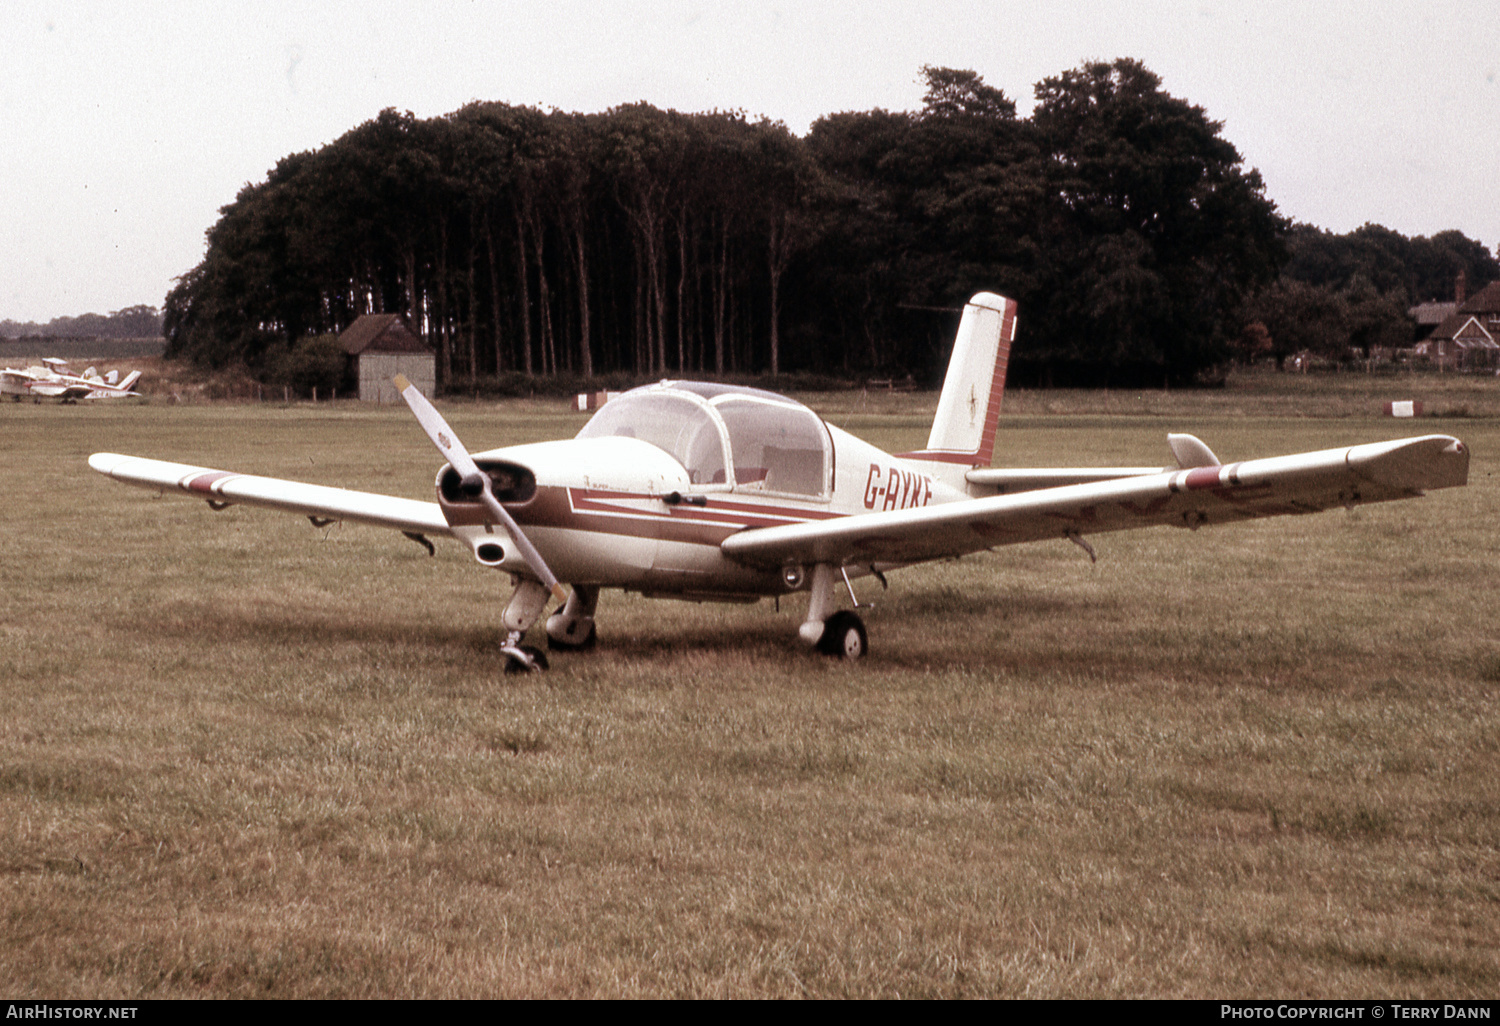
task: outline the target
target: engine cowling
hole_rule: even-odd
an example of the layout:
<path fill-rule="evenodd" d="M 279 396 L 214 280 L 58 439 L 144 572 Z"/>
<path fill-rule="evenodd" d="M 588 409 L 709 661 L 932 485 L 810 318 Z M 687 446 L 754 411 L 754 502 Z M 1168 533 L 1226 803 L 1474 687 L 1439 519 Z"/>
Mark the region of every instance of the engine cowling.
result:
<path fill-rule="evenodd" d="M 439 504 L 447 521 L 454 527 L 489 524 L 491 517 L 480 498 L 479 481 L 465 482 L 459 472 L 446 463 L 438 472 L 435 483 Z M 537 483 L 534 473 L 523 465 L 509 461 L 476 459 L 476 464 L 488 478 L 491 489 L 497 500 L 508 507 L 523 506 L 537 496 Z M 499 560 L 492 561 L 479 557 L 476 549 L 476 557 L 488 565 L 495 565 Z"/>

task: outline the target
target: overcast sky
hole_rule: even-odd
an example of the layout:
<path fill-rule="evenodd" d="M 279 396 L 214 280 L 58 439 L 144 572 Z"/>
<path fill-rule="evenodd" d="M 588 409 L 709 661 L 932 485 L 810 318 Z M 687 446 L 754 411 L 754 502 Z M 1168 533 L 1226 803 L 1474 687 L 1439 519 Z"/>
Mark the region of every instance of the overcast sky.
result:
<path fill-rule="evenodd" d="M 783 121 L 800 136 L 823 114 L 851 110 L 920 108 L 923 64 L 973 69 L 1030 113 L 1035 83 L 1092 59 L 1138 58 L 1162 78 L 1167 92 L 1203 107 L 1264 180 L 1282 214 L 1340 233 L 1372 221 L 1412 236 L 1456 228 L 1496 250 L 1500 237 L 1500 1 L 1258 2 L 1254 0 L 1156 0 L 841 2 L 837 0 L 615 2 L 429 0 L 272 0 L 230 5 L 164 0 L 5 0 L 0 38 L 0 318 L 27 321 L 161 303 L 174 280 L 202 260 L 205 232 L 245 182 L 260 181 L 283 155 L 324 145 L 388 106 L 434 117 L 477 99 L 591 112 L 638 100 L 686 111 L 734 109 Z"/>

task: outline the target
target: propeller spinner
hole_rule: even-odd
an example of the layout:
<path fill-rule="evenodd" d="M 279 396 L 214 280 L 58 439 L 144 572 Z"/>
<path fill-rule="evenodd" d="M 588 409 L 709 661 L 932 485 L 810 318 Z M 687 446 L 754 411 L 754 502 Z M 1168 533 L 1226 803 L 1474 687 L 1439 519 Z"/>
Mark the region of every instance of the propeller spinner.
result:
<path fill-rule="evenodd" d="M 427 435 L 460 476 L 461 486 L 465 493 L 478 497 L 499 524 L 509 533 L 526 563 L 541 582 L 559 602 L 566 601 L 566 592 L 544 560 L 513 518 L 493 494 L 490 478 L 481 471 L 451 427 L 419 390 L 403 375 L 398 374 L 392 380 Z"/>

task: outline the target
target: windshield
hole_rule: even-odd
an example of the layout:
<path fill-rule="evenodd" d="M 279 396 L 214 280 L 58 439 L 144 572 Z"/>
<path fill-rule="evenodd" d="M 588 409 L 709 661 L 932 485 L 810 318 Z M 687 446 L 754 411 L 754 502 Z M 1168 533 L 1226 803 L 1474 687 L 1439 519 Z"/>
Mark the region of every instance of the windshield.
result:
<path fill-rule="evenodd" d="M 606 403 L 580 432 L 579 438 L 621 436 L 638 438 L 665 450 L 683 465 L 694 485 L 735 487 L 751 490 L 820 497 L 829 494 L 832 471 L 832 444 L 826 427 L 813 411 L 787 398 L 757 389 L 689 382 L 675 382 L 635 389 Z"/>
<path fill-rule="evenodd" d="M 690 481 L 695 484 L 725 484 L 727 463 L 718 422 L 707 403 L 697 397 L 660 389 L 632 391 L 607 402 L 579 433 L 578 438 L 619 436 L 637 438 L 655 445 L 674 457 L 688 472 Z"/>

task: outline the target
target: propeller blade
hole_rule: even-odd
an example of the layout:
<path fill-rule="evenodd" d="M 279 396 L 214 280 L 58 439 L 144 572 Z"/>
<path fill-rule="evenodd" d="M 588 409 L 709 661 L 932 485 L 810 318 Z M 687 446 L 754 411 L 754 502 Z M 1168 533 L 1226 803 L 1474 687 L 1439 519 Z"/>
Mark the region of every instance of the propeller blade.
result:
<path fill-rule="evenodd" d="M 482 486 L 483 475 L 456 434 L 441 415 L 424 396 L 404 375 L 398 374 L 392 380 L 428 437 L 460 475 L 466 491 L 477 495 Z"/>
<path fill-rule="evenodd" d="M 461 477 L 464 490 L 479 497 L 498 523 L 507 530 L 527 564 L 558 601 L 566 601 L 566 592 L 543 558 L 526 536 L 514 519 L 493 494 L 491 478 L 481 471 L 446 420 L 405 376 L 398 374 L 392 380 L 430 439 Z"/>

